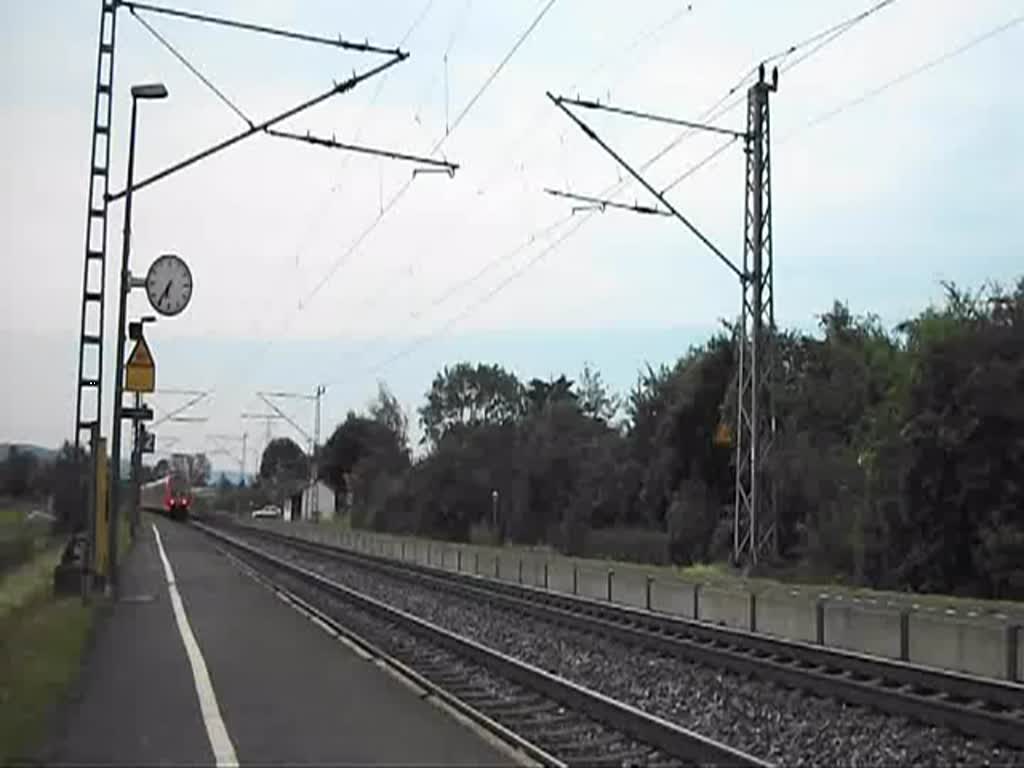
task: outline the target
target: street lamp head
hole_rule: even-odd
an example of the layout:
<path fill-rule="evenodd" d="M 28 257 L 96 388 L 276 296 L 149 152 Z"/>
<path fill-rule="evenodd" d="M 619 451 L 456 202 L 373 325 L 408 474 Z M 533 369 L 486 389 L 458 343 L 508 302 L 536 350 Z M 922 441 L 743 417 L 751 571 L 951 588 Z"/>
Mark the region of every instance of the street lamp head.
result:
<path fill-rule="evenodd" d="M 162 99 L 168 97 L 168 92 L 163 83 L 151 83 L 149 84 L 142 84 L 131 86 L 131 94 L 134 99 Z"/>

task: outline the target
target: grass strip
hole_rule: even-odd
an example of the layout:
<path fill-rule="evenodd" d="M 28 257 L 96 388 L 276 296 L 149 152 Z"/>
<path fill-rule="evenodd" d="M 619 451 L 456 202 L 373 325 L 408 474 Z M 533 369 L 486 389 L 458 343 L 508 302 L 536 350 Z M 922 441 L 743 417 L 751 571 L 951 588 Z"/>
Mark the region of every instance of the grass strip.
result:
<path fill-rule="evenodd" d="M 65 693 L 78 676 L 84 651 L 93 622 L 95 605 L 83 605 L 78 596 L 56 598 L 53 593 L 53 569 L 59 561 L 62 547 L 54 545 L 6 576 L 0 583 L 0 764 L 29 759 L 45 737 L 52 717 Z"/>

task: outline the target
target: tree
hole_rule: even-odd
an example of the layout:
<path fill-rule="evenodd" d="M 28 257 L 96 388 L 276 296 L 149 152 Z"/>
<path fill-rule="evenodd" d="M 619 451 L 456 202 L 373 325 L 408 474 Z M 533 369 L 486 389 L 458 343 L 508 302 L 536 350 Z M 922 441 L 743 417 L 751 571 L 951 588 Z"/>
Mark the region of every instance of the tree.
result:
<path fill-rule="evenodd" d="M 162 459 L 156 466 L 154 473 L 158 477 L 173 473 L 187 479 L 190 484 L 198 487 L 202 487 L 208 484 L 212 470 L 211 464 L 205 453 L 190 454 L 186 453 L 176 453 L 171 455 L 170 462 L 165 464 Z M 163 469 L 164 474 L 160 474 Z"/>
<path fill-rule="evenodd" d="M 76 450 L 72 443 L 65 441 L 57 454 L 54 464 L 53 483 L 54 509 L 59 525 L 66 530 L 79 530 L 87 523 L 86 506 L 81 503 L 87 492 L 86 471 L 89 464 L 85 452 L 80 448 Z"/>
<path fill-rule="evenodd" d="M 819 316 L 816 332 L 775 330 L 774 407 L 778 428 L 766 468 L 773 480 L 781 557 L 820 577 L 883 587 L 950 591 L 1008 598 L 1024 595 L 1024 357 L 1024 279 L 1008 292 L 991 285 L 973 295 L 948 285 L 945 304 L 930 308 L 890 332 L 871 314 L 858 315 L 837 301 Z M 677 563 L 723 558 L 730 550 L 736 450 L 716 439 L 722 423 L 736 429 L 738 328 L 730 326 L 668 365 L 645 367 L 623 405 L 624 423 L 611 427 L 620 404 L 588 364 L 576 381 L 560 375 L 523 383 L 500 366 L 462 362 L 437 374 L 419 414 L 431 450 L 413 463 L 408 456 L 405 414 L 383 384 L 366 414 L 350 413 L 325 444 L 321 472 L 339 489 L 353 491 L 353 522 L 386 530 L 465 539 L 484 534 L 491 516 L 491 492 L 498 490 L 502 534 L 519 543 L 545 540 L 565 551 L 584 552 L 613 540 L 639 552 L 642 539 L 669 551 Z M 590 531 L 601 528 L 645 528 L 634 540 L 618 531 L 597 536 Z"/>
<path fill-rule="evenodd" d="M 425 431 L 425 440 L 436 446 L 447 433 L 466 427 L 514 423 L 525 412 L 523 387 L 515 375 L 496 365 L 479 364 L 475 366 L 462 362 L 437 374 L 427 395 L 427 404 L 420 409 L 420 419 Z"/>
<path fill-rule="evenodd" d="M 38 458 L 34 454 L 15 445 L 11 445 L 6 460 L 0 466 L 2 470 L 3 487 L 5 492 L 15 497 L 22 497 L 28 493 L 34 482 L 39 466 Z"/>
<path fill-rule="evenodd" d="M 546 381 L 536 378 L 530 381 L 525 393 L 526 400 L 529 404 L 532 411 L 540 412 L 554 403 L 564 402 L 575 405 L 578 400 L 577 394 L 573 391 L 574 383 L 563 374 L 556 379 Z"/>
<path fill-rule="evenodd" d="M 606 423 L 611 423 L 615 418 L 621 406 L 621 399 L 616 395 L 610 394 L 602 379 L 600 372 L 592 368 L 589 363 L 585 363 L 580 376 L 580 381 L 578 389 L 580 406 L 583 413 L 596 420 Z"/>
<path fill-rule="evenodd" d="M 993 303 L 990 289 L 972 296 L 947 285 L 946 307 L 926 312 L 906 328 L 908 346 L 915 358 L 905 395 L 906 422 L 901 432 L 907 449 L 904 465 L 904 503 L 894 542 L 900 554 L 896 577 L 915 588 L 1011 597 L 1024 595 L 1024 572 L 1019 559 L 1024 552 L 1024 488 L 1018 478 L 1024 476 L 1024 445 L 1019 437 L 1024 428 L 1024 280 L 1013 294 Z"/>
<path fill-rule="evenodd" d="M 383 381 L 378 381 L 378 398 L 370 404 L 368 410 L 370 418 L 382 425 L 394 436 L 394 441 L 398 450 L 403 451 L 407 450 L 408 444 L 408 419 L 403 409 L 397 399 Z"/>
<path fill-rule="evenodd" d="M 225 474 L 221 474 L 217 482 L 217 490 L 223 493 L 230 491 L 235 488 L 234 484 L 231 481 Z"/>
<path fill-rule="evenodd" d="M 212 465 L 205 453 L 199 453 L 194 455 L 190 469 L 190 480 L 192 485 L 200 487 L 208 485 L 212 472 Z"/>
<path fill-rule="evenodd" d="M 272 439 L 267 445 L 262 454 L 259 472 L 261 479 L 272 482 L 295 482 L 307 478 L 309 474 L 308 458 L 302 450 L 292 439 L 285 437 Z"/>

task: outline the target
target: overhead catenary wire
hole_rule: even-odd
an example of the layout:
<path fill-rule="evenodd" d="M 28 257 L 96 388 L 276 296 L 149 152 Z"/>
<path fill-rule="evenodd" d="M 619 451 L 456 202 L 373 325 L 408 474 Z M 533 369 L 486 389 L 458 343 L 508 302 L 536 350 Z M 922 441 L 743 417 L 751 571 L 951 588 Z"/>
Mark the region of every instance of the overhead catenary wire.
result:
<path fill-rule="evenodd" d="M 538 129 L 541 124 L 545 125 L 552 119 L 546 104 L 541 104 L 523 130 L 498 154 L 500 159 L 486 176 L 478 192 L 480 194 L 493 185 L 497 179 L 502 178 L 512 169 L 507 166 L 507 158 L 519 156 L 519 150 L 527 138 L 534 138 L 541 133 Z M 613 61 L 623 58 L 642 44 L 656 37 L 674 23 L 692 11 L 693 3 L 687 3 L 685 11 L 681 9 L 647 32 L 641 32 L 624 48 L 605 58 L 569 86 L 567 91 L 574 91 L 604 69 Z M 633 59 L 633 67 L 642 59 Z M 651 51 L 656 49 L 658 45 L 652 45 Z M 500 174 L 498 169 L 504 169 Z"/>
<path fill-rule="evenodd" d="M 492 299 L 512 282 L 559 247 L 581 227 L 595 212 L 591 211 L 577 219 L 576 223 L 561 235 L 490 290 L 450 319 L 437 329 L 421 336 L 384 360 L 364 370 L 364 374 L 376 374 L 389 365 L 410 354 L 449 330 L 458 322 Z"/>
<path fill-rule="evenodd" d="M 794 137 L 874 98 L 888 90 L 916 77 L 962 54 L 996 36 L 1009 30 L 1024 20 L 1024 15 L 1020 15 L 962 43 L 955 46 L 868 90 L 809 120 L 801 126 L 776 140 L 780 146 Z M 727 145 L 723 145 L 717 150 L 689 169 L 681 176 L 664 189 L 663 193 L 668 191 L 681 181 L 707 165 L 712 165 Z M 809 54 L 791 63 L 789 68 L 808 58 Z M 835 38 L 828 38 L 829 43 Z M 816 47 L 814 53 L 821 49 Z"/>
<path fill-rule="evenodd" d="M 202 83 L 210 90 L 230 109 L 244 122 L 251 127 L 255 124 L 241 109 L 204 75 L 172 44 L 148 22 L 137 13 L 135 8 L 131 6 L 130 10 L 133 17 L 184 66 Z"/>
<path fill-rule="evenodd" d="M 332 201 L 332 195 L 342 187 L 340 181 L 328 189 L 306 229 L 306 234 L 299 239 L 299 243 L 294 253 L 293 260 L 296 268 L 299 264 L 300 258 L 308 249 L 313 239 L 321 229 L 328 209 Z M 354 137 L 353 142 L 359 142 L 366 126 L 366 114 L 376 103 L 389 79 L 391 72 L 387 71 L 379 78 L 368 102 L 362 111 Z M 410 38 L 424 20 L 434 5 L 435 0 L 427 0 L 403 35 L 398 44 L 399 49 L 405 46 Z M 347 155 L 342 159 L 338 173 L 344 173 L 352 157 Z"/>
<path fill-rule="evenodd" d="M 420 122 L 420 115 L 426 104 L 430 99 L 437 85 L 439 78 L 444 80 L 446 104 L 447 109 L 448 87 L 448 73 L 447 69 L 448 57 L 465 26 L 472 4 L 472 0 L 464 0 L 461 12 L 457 18 L 442 52 L 442 67 L 440 72 L 436 72 L 430 81 L 422 99 L 413 112 L 415 122 Z M 446 125 L 447 121 L 447 111 L 446 112 Z"/>
<path fill-rule="evenodd" d="M 806 54 L 787 64 L 785 70 L 790 70 L 819 52 L 841 36 L 880 11 L 898 0 L 881 0 L 865 10 L 826 28 L 763 59 L 748 70 L 712 105 L 699 114 L 697 121 L 718 120 L 746 101 L 746 94 L 737 92 L 753 78 L 761 66 L 776 61 L 808 47 L 813 46 Z M 699 161 L 685 170 L 662 190 L 663 195 L 700 170 L 713 164 L 732 142 L 726 142 Z M 641 171 L 667 155 L 697 132 L 696 128 L 688 127 L 671 140 L 646 163 L 640 166 Z"/>
<path fill-rule="evenodd" d="M 953 47 L 932 58 L 925 61 L 841 104 L 813 118 L 794 131 L 780 139 L 781 143 L 804 131 L 821 124 L 879 95 L 892 88 L 916 77 L 936 67 L 1009 30 L 1024 21 L 1024 15 L 1019 15 L 983 33 Z"/>
<path fill-rule="evenodd" d="M 543 250 L 543 259 L 562 246 L 588 222 L 595 211 L 590 211 L 580 218 L 570 214 L 548 224 L 532 235 L 510 252 L 491 260 L 481 269 L 469 277 L 460 280 L 441 293 L 428 309 L 436 308 L 457 292 L 476 282 L 499 263 L 520 253 L 542 235 L 545 235 L 574 218 L 577 224 L 560 237 L 554 245 Z M 668 187 L 673 187 L 702 168 L 735 141 L 734 137 L 689 168 Z M 669 151 L 677 145 L 680 137 L 654 154 L 637 167 L 640 172 L 646 171 Z M 597 194 L 602 197 L 620 192 L 632 183 L 632 179 L 627 177 L 611 184 Z M 454 319 L 448 322 L 440 332 L 431 332 L 428 336 L 438 335 L 451 328 L 454 324 L 468 315 L 471 311 L 463 311 Z M 702 119 L 712 119 L 728 111 L 731 107 L 716 115 L 713 109 L 722 103 L 721 99 L 702 113 Z M 514 273 L 517 277 L 542 260 L 536 257 L 529 260 Z M 489 299 L 513 281 L 506 279 L 498 290 L 486 294 Z M 473 310 L 482 306 L 487 300 L 472 304 Z M 422 345 L 418 344 L 406 352 L 410 353 Z M 693 129 L 688 129 L 682 136 L 689 135 Z"/>
<path fill-rule="evenodd" d="M 681 183 L 712 162 L 736 142 L 737 138 L 733 137 L 724 142 L 718 147 L 699 161 L 690 166 L 672 181 L 660 190 L 660 195 L 665 195 Z"/>
<path fill-rule="evenodd" d="M 453 121 L 448 132 L 440 136 L 428 152 L 429 155 L 435 155 L 491 86 L 501 72 L 555 4 L 556 0 L 546 0 L 544 6 L 527 27 L 518 37 L 513 45 L 491 72 Z M 323 276 L 300 302 L 300 308 L 304 308 L 330 281 L 337 272 L 349 259 L 380 224 L 386 216 L 404 196 L 413 183 L 414 177 L 410 177 L 383 206 L 380 213 L 334 261 Z"/>
<path fill-rule="evenodd" d="M 289 312 L 281 322 L 285 329 L 289 326 L 297 313 L 302 311 L 330 281 L 333 277 L 370 236 L 404 196 L 410 188 L 415 177 L 411 176 L 382 206 L 378 215 L 359 233 L 354 241 L 332 262 L 327 271 L 314 285 L 312 289 L 300 299 L 295 310 Z M 546 0 L 539 11 L 527 27 L 516 39 L 512 47 L 501 59 L 454 120 L 448 134 L 440 136 L 428 153 L 432 155 L 436 154 L 451 135 L 465 119 L 544 18 L 555 4 L 556 0 Z M 263 344 L 257 354 L 248 359 L 250 366 L 261 360 L 274 341 L 270 340 Z"/>
<path fill-rule="evenodd" d="M 473 284 L 502 263 L 510 260 L 548 236 L 563 225 L 574 219 L 572 214 L 561 217 L 540 230 L 532 233 L 512 249 L 498 254 L 487 262 L 473 274 L 450 285 L 437 294 L 425 305 L 411 311 L 408 316 L 411 321 L 417 319 L 425 313 L 441 306 L 463 289 Z M 348 362 L 358 362 L 368 347 L 378 339 L 368 338 L 359 345 Z M 325 386 L 339 382 L 340 378 L 325 380 Z"/>
<path fill-rule="evenodd" d="M 448 320 L 442 327 L 429 332 L 374 366 L 364 369 L 363 373 L 372 374 L 415 351 L 452 328 L 457 323 L 481 307 L 530 269 L 559 249 L 589 221 L 596 211 L 590 210 L 579 216 L 570 214 L 548 224 L 511 251 L 490 261 L 476 273 L 446 289 L 433 303 L 432 307 L 440 306 L 453 294 L 475 282 L 500 263 L 520 253 L 535 242 L 569 221 L 575 221 L 574 225 L 568 229 L 553 242 L 521 265 L 480 298 Z M 625 178 L 607 186 L 599 195 L 610 195 L 631 183 L 631 179 Z M 649 158 L 638 166 L 642 172 L 662 157 L 662 151 Z"/>
<path fill-rule="evenodd" d="M 898 0 L 880 0 L 880 1 L 860 12 L 814 34 L 764 59 L 749 73 L 748 77 L 756 74 L 757 68 L 761 64 L 766 65 L 788 57 L 797 51 L 812 45 L 827 38 L 835 39 L 837 33 L 842 34 L 889 6 Z"/>
<path fill-rule="evenodd" d="M 693 11 L 693 3 L 686 3 L 674 11 L 667 17 L 636 35 L 626 46 L 613 56 L 605 59 L 583 76 L 582 81 L 588 80 L 609 67 L 613 62 L 617 62 L 629 56 L 638 48 L 664 33 L 667 29 L 685 16 Z"/>
<path fill-rule="evenodd" d="M 659 153 L 642 166 L 642 168 L 645 168 L 656 161 L 661 158 L 670 151 L 679 143 L 677 141 L 670 146 L 666 147 L 662 153 Z M 534 25 L 532 25 L 530 29 L 535 26 L 539 23 L 540 18 L 549 10 L 554 0 L 550 0 L 552 1 L 547 3 L 539 16 Z M 663 23 L 663 27 L 668 26 L 668 22 L 671 22 L 671 20 L 675 20 L 675 13 L 674 16 L 669 18 L 666 23 Z M 407 187 L 403 187 L 399 189 L 398 194 L 399 196 L 403 194 Z M 688 5 L 687 10 L 692 10 L 692 3 Z M 476 279 L 474 275 L 474 278 L 469 281 L 472 282 Z M 374 222 L 373 226 L 375 226 L 377 222 Z M 556 224 L 561 222 L 554 222 L 555 226 Z M 614 187 L 609 187 L 609 190 L 613 188 Z M 623 181 L 620 179 L 620 183 Z M 389 206 L 386 208 L 390 208 L 390 204 Z M 514 47 L 512 53 L 515 49 Z M 407 185 L 408 188 L 408 182 Z"/>
<path fill-rule="evenodd" d="M 809 46 L 815 46 L 810 52 L 789 64 L 787 69 L 791 69 L 820 51 L 850 29 L 884 8 L 892 4 L 896 0 L 885 0 L 854 16 L 813 35 L 762 61 L 775 60 Z M 715 120 L 728 113 L 745 100 L 743 93 L 729 104 L 730 99 L 758 70 L 760 62 L 741 77 L 723 96 L 700 115 L 700 120 Z M 683 181 L 714 162 L 736 140 L 735 135 L 701 160 L 688 168 L 661 191 L 662 196 Z M 671 151 L 697 129 L 687 128 L 639 167 L 641 173 Z M 512 280 L 502 282 L 498 289 L 488 293 L 484 300 L 475 303 L 447 323 L 436 333 L 431 334 L 431 338 L 450 329 L 457 322 L 485 303 Z M 555 248 L 561 247 L 571 237 L 592 217 L 594 210 L 578 220 L 577 225 L 560 237 Z M 612 194 L 617 187 L 620 191 L 632 182 L 625 180 L 611 185 L 602 192 L 601 196 Z M 539 261 L 539 257 L 529 261 L 514 274 L 516 278 Z M 375 371 L 392 362 L 390 358 L 373 369 Z M 546 248 L 542 253 L 546 257 L 554 248 Z M 417 344 L 410 352 L 421 346 Z"/>
<path fill-rule="evenodd" d="M 300 41 L 335 47 L 342 49 L 365 53 L 383 54 L 391 56 L 405 56 L 400 47 L 388 48 L 372 45 L 368 42 L 359 43 L 350 41 L 338 36 L 332 38 L 230 19 L 160 6 L 156 6 L 131 0 L 116 0 L 116 4 L 129 8 L 132 12 L 143 11 L 196 21 Z"/>

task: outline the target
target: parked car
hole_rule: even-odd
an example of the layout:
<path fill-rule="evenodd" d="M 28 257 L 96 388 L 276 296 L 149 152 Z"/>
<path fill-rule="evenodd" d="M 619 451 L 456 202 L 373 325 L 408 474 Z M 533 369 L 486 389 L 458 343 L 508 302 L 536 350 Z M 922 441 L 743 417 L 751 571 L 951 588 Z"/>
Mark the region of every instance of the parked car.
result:
<path fill-rule="evenodd" d="M 282 516 L 282 512 L 281 508 L 275 505 L 267 505 L 252 511 L 252 518 L 279 518 Z"/>

